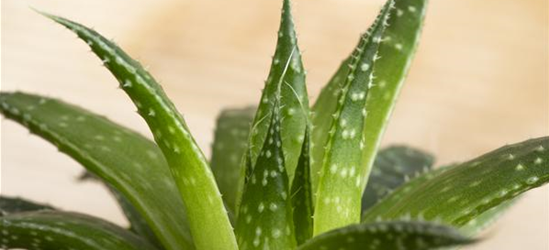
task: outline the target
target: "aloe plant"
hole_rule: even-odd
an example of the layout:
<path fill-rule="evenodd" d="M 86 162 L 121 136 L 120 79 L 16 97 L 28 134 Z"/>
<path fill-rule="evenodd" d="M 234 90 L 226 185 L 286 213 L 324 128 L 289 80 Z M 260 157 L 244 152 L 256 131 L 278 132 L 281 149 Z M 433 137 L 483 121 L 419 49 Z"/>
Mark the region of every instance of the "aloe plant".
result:
<path fill-rule="evenodd" d="M 433 168 L 434 156 L 402 145 L 379 150 L 379 144 L 417 46 L 426 9 L 426 0 L 388 0 L 374 22 L 360 38 L 357 46 L 336 72 L 313 105 L 309 107 L 305 75 L 291 13 L 290 0 L 284 0 L 277 46 L 268 79 L 257 107 L 224 110 L 218 120 L 210 163 L 194 140 L 181 114 L 152 76 L 118 46 L 95 31 L 72 21 L 48 14 L 42 14 L 71 30 L 84 40 L 118 81 L 121 89 L 130 97 L 153 134 L 154 141 L 94 113 L 54 98 L 19 92 L 0 92 L 0 111 L 5 117 L 21 124 L 37 135 L 57 146 L 59 150 L 79 162 L 87 171 L 85 176 L 100 180 L 111 190 L 130 222 L 130 228 L 124 228 L 97 218 L 14 197 L 0 197 L 1 248 L 50 249 L 389 249 L 436 249 L 473 243 L 477 234 L 515 202 L 522 193 L 549 182 L 549 137 L 543 137 L 505 146 L 471 160 L 449 166 Z"/>

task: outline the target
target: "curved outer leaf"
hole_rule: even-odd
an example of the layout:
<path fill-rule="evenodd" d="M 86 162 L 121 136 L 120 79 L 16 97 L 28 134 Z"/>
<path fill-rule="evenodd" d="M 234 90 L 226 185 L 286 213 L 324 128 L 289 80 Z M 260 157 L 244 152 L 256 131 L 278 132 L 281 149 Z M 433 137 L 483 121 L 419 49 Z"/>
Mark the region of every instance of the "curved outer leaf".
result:
<path fill-rule="evenodd" d="M 373 78 L 373 65 L 377 58 L 377 52 L 394 0 L 389 0 L 383 8 L 373 24 L 366 33 L 362 36 L 349 65 L 350 70 L 343 88 L 339 96 L 337 107 L 333 115 L 334 117 L 326 145 L 326 153 L 324 158 L 317 192 L 314 221 L 314 234 L 316 235 L 326 231 L 360 221 L 360 199 L 363 189 L 362 184 L 367 170 L 363 164 L 361 155 L 364 147 L 364 121 L 366 117 L 365 103 Z"/>
<path fill-rule="evenodd" d="M 87 43 L 95 54 L 102 59 L 105 65 L 118 80 L 122 88 L 130 97 L 138 109 L 138 113 L 144 118 L 152 132 L 155 139 L 166 159 L 185 205 L 192 235 L 197 249 L 237 249 L 236 240 L 220 194 L 217 188 L 214 177 L 203 154 L 192 137 L 184 119 L 153 77 L 137 62 L 132 59 L 116 45 L 96 32 L 81 25 L 63 18 L 47 15 L 53 20 L 73 31 L 83 40 Z M 216 237 L 212 237 L 215 233 Z"/>
<path fill-rule="evenodd" d="M 149 226 L 145 218 L 141 214 L 137 208 L 132 204 L 130 200 L 126 197 L 114 187 L 103 181 L 95 175 L 87 171 L 78 179 L 82 181 L 85 180 L 92 180 L 97 181 L 105 185 L 105 186 L 116 200 L 120 208 L 130 224 L 129 230 L 142 237 L 146 239 L 157 248 L 163 248 L 161 243 L 152 230 Z"/>
<path fill-rule="evenodd" d="M 298 47 L 291 12 L 290 0 L 284 0 L 276 50 L 272 62 L 270 72 L 263 91 L 256 115 L 253 122 L 247 153 L 249 157 L 244 155 L 242 165 L 246 167 L 248 159 L 252 161 L 252 166 L 255 166 L 255 162 L 267 135 L 269 125 L 270 117 L 274 108 L 274 101 L 277 97 L 277 95 L 281 95 L 280 103 L 281 109 L 281 132 L 282 142 L 284 146 L 284 157 L 289 178 L 290 183 L 292 182 L 304 138 L 305 127 L 308 125 L 309 105 L 305 80 L 305 71 L 302 64 L 301 58 L 301 54 Z M 242 167 L 241 188 L 243 187 L 245 167 Z"/>
<path fill-rule="evenodd" d="M 310 150 L 309 141 L 310 143 L 309 129 L 305 133 L 305 138 L 296 170 L 294 179 L 291 188 L 291 199 L 293 210 L 293 218 L 295 229 L 296 240 L 298 245 L 300 245 L 312 237 L 313 223 L 313 202 L 310 175 Z"/>
<path fill-rule="evenodd" d="M 12 214 L 16 213 L 36 211 L 49 210 L 55 210 L 54 208 L 48 205 L 43 204 L 39 204 L 34 202 L 19 198 L 10 197 L 4 196 L 0 196 L 0 217 L 3 216 Z"/>
<path fill-rule="evenodd" d="M 86 169 L 110 184 L 127 197 L 147 221 L 167 249 L 192 249 L 192 241 L 187 225 L 183 203 L 177 194 L 177 189 L 169 171 L 168 167 L 158 148 L 154 143 L 137 133 L 129 130 L 93 113 L 57 100 L 23 93 L 0 93 L 0 110 L 3 115 L 20 123 L 28 128 L 32 132 L 56 145 L 60 151 L 65 153 L 83 165 Z"/>
<path fill-rule="evenodd" d="M 265 141 L 253 171 L 250 176 L 250 180 L 245 186 L 236 227 L 240 249 L 294 249 L 296 245 L 293 226 L 292 209 L 289 195 L 289 184 L 283 154 L 283 144 L 280 133 L 281 129 L 279 109 L 276 105 L 271 118 L 268 135 Z"/>
<path fill-rule="evenodd" d="M 363 218 L 363 222 L 371 222 L 375 220 L 392 220 L 403 217 L 412 218 L 420 218 L 428 220 L 437 220 L 463 229 L 468 234 L 475 233 L 477 226 L 483 226 L 484 222 L 498 214 L 497 210 L 504 211 L 507 202 L 526 191 L 549 182 L 549 137 L 543 137 L 503 147 L 472 160 L 455 166 L 434 171 L 411 181 L 400 188 L 370 209 Z M 492 212 L 492 216 L 486 214 Z"/>
<path fill-rule="evenodd" d="M 214 140 L 212 148 L 211 163 L 211 168 L 216 179 L 217 183 L 226 205 L 230 211 L 235 211 L 238 191 L 238 185 L 234 185 L 239 182 L 240 174 L 240 161 L 246 149 L 251 123 L 256 109 L 255 107 L 246 107 L 248 108 L 223 110 L 217 119 L 217 123 Z"/>
<path fill-rule="evenodd" d="M 372 173 L 369 177 L 368 183 L 362 197 L 362 211 L 364 212 L 372 206 L 376 204 L 379 200 L 404 183 L 408 180 L 425 172 L 431 170 L 434 160 L 433 156 L 418 150 L 404 146 L 391 146 L 380 151 L 377 155 L 373 166 Z"/>
<path fill-rule="evenodd" d="M 8 215 L 0 218 L 0 230 L 2 235 L 1 244 L 3 249 L 19 248 L 23 248 L 31 250 L 48 249 L 54 250 L 61 249 L 98 250 L 128 250 L 147 249 L 152 250 L 156 248 L 130 232 L 110 223 L 97 218 L 75 213 L 51 211 L 46 212 L 31 212 Z"/>
<path fill-rule="evenodd" d="M 299 250 L 336 249 L 346 249 L 350 250 L 359 249 L 383 250 L 394 249 L 419 250 L 438 249 L 441 247 L 447 247 L 471 243 L 472 241 L 462 236 L 456 231 L 449 227 L 423 222 L 381 222 L 370 224 L 357 224 L 334 230 L 317 236 L 299 248 Z"/>
<path fill-rule="evenodd" d="M 374 160 L 379 143 L 393 108 L 410 65 L 419 40 L 427 3 L 427 0 L 395 0 L 395 8 L 389 18 L 387 27 L 378 51 L 379 60 L 373 65 L 375 77 L 366 97 L 366 104 L 367 118 L 364 125 L 365 135 L 363 154 L 366 176 Z M 332 79 L 322 91 L 313 108 L 314 115 L 313 122 L 314 127 L 312 136 L 314 145 L 312 152 L 314 162 L 313 167 L 313 187 L 317 186 L 318 175 L 321 169 L 324 156 L 324 147 L 328 139 L 327 134 L 331 127 L 332 121 L 327 115 L 334 113 L 338 95 L 345 83 L 345 78 L 349 71 L 347 66 L 350 59 L 346 59 Z M 361 185 L 366 186 L 366 182 Z"/>

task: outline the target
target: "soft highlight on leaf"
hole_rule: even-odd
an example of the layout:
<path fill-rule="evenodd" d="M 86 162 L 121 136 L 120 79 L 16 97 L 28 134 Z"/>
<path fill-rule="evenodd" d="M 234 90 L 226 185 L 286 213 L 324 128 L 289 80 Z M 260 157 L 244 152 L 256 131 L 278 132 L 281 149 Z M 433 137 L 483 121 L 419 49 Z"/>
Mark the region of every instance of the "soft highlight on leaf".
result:
<path fill-rule="evenodd" d="M 337 106 L 333 115 L 333 119 L 326 144 L 325 152 L 316 197 L 314 221 L 314 231 L 315 235 L 343 226 L 360 222 L 361 197 L 363 189 L 362 184 L 367 171 L 363 165 L 362 152 L 365 143 L 364 138 L 364 123 L 367 113 L 365 108 L 367 96 L 373 80 L 373 65 L 378 58 L 377 51 L 389 17 L 390 11 L 394 4 L 393 0 L 389 0 L 382 9 L 374 23 L 361 38 L 353 54 L 348 66 L 350 70 L 338 98 Z"/>
<path fill-rule="evenodd" d="M 75 213 L 52 211 L 43 211 L 41 212 L 30 212 L 8 215 L 0 218 L 0 228 L 1 236 L 0 245 L 2 249 L 18 249 L 22 248 L 32 250 L 47 250 L 68 249 L 91 250 L 154 250 L 155 248 L 147 242 L 128 231 L 115 225 L 97 218 L 85 215 Z"/>
<path fill-rule="evenodd" d="M 185 208 L 177 193 L 177 189 L 169 171 L 167 164 L 159 149 L 154 143 L 137 133 L 90 112 L 55 99 L 17 92 L 18 93 L 0 93 L 0 111 L 6 118 L 11 119 L 27 127 L 30 131 L 57 146 L 60 151 L 68 155 L 80 163 L 89 171 L 114 187 L 128 198 L 146 220 L 167 249 L 192 249 L 192 241 L 185 216 Z"/>
<path fill-rule="evenodd" d="M 131 58 L 116 45 L 91 29 L 66 19 L 46 14 L 51 19 L 73 31 L 83 40 L 87 43 L 95 54 L 102 59 L 105 66 L 118 80 L 122 89 L 127 93 L 148 125 L 157 143 L 166 159 L 185 205 L 192 235 L 197 249 L 237 249 L 236 240 L 220 193 L 216 185 L 214 177 L 206 160 L 191 134 L 182 116 L 154 78 L 136 61 Z M 210 237 L 215 233 L 216 237 Z"/>
<path fill-rule="evenodd" d="M 449 227 L 423 222 L 396 222 L 383 222 L 368 224 L 356 224 L 330 231 L 317 236 L 297 249 L 302 250 L 335 249 L 359 250 L 359 249 L 382 250 L 396 249 L 417 250 L 439 249 L 442 247 L 448 247 L 472 243 L 471 241 L 458 233 L 457 231 Z"/>
<path fill-rule="evenodd" d="M 380 220 L 393 220 L 401 218 L 417 218 L 440 221 L 462 229 L 466 234 L 473 234 L 488 221 L 505 209 L 514 198 L 531 189 L 549 182 L 549 137 L 542 137 L 503 147 L 467 162 L 437 170 L 419 177 L 402 186 L 373 207 L 364 215 L 363 222 L 369 222 Z"/>

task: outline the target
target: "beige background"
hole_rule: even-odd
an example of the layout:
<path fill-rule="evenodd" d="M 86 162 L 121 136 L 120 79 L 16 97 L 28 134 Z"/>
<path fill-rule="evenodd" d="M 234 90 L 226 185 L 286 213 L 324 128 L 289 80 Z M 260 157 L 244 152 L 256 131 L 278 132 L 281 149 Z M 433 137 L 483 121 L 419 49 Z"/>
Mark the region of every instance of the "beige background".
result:
<path fill-rule="evenodd" d="M 142 62 L 162 81 L 166 91 L 183 113 L 203 149 L 209 154 L 215 116 L 224 107 L 257 103 L 274 48 L 281 0 L 153 0 L 141 1 L 119 0 L 68 1 L 56 0 L 2 0 L 2 89 L 30 91 L 61 98 L 88 108 L 150 136 L 144 123 L 135 113 L 127 97 L 116 88 L 117 84 L 100 63 L 74 35 L 31 11 L 29 6 L 64 16 L 94 27 L 103 34 L 114 39 Z M 383 143 L 406 143 L 436 153 L 440 164 L 467 159 L 505 144 L 548 134 L 549 123 L 548 94 L 548 2 L 544 0 L 431 0 L 422 41 L 415 61 Z M 2 194 L 24 196 L 38 201 L 51 203 L 65 209 L 90 213 L 122 224 L 126 223 L 113 201 L 100 186 L 93 184 L 75 184 L 74 179 L 82 169 L 70 158 L 56 153 L 56 149 L 12 122 L 2 120 L 1 182 Z M 381 4 L 378 0 L 295 0 L 294 13 L 306 65 L 311 98 L 315 98 L 319 90 L 357 41 L 358 34 L 368 26 Z M 528 249 L 549 250 L 549 190 L 545 187 L 530 192 L 486 234 L 483 242 L 467 249 Z"/>

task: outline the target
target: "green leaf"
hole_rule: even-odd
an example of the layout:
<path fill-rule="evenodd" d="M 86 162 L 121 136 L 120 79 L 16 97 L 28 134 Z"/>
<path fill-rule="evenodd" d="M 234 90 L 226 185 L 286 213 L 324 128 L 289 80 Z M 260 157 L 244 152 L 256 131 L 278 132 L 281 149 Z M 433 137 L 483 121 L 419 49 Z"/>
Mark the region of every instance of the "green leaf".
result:
<path fill-rule="evenodd" d="M 0 93 L 0 112 L 6 117 L 20 123 L 28 128 L 33 133 L 56 145 L 61 152 L 65 153 L 80 163 L 88 170 L 114 187 L 128 198 L 146 220 L 167 249 L 192 249 L 192 241 L 185 216 L 185 208 L 179 196 L 165 160 L 157 146 L 152 142 L 139 134 L 129 130 L 93 113 L 57 100 L 23 93 Z"/>
<path fill-rule="evenodd" d="M 438 249 L 441 247 L 447 247 L 471 243 L 472 241 L 464 237 L 452 228 L 440 225 L 423 222 L 396 222 L 383 222 L 368 224 L 356 224 L 330 231 L 317 236 L 299 248 L 299 250 L 336 249 L 346 249 L 350 250 L 359 249 L 384 250 L 395 249 L 418 250 Z"/>
<path fill-rule="evenodd" d="M 0 218 L 1 244 L 2 249 L 23 248 L 31 250 L 49 250 L 68 249 L 91 250 L 143 250 L 147 249 L 151 250 L 155 249 L 152 245 L 128 231 L 121 228 L 115 225 L 97 218 L 75 213 L 52 211 L 45 211 L 41 212 L 28 212 L 8 215 Z"/>
<path fill-rule="evenodd" d="M 19 198 L 3 196 L 0 196 L 0 217 L 8 215 L 17 213 L 26 212 L 46 210 L 55 210 L 54 208 L 48 205 L 43 204 L 39 204 L 34 202 Z"/>
<path fill-rule="evenodd" d="M 372 173 L 369 177 L 368 184 L 362 196 L 362 209 L 363 213 L 385 196 L 408 180 L 430 170 L 434 162 L 433 156 L 421 151 L 405 146 L 391 146 L 380 151 L 376 157 L 373 167 Z"/>
<path fill-rule="evenodd" d="M 315 235 L 343 226 L 360 222 L 361 204 L 360 200 L 363 189 L 364 178 L 369 170 L 363 162 L 362 153 L 365 145 L 364 126 L 366 115 L 366 101 L 373 78 L 373 65 L 378 57 L 377 53 L 390 11 L 394 3 L 393 0 L 389 0 L 383 8 L 374 23 L 362 37 L 354 52 L 349 65 L 350 70 L 339 96 L 327 142 L 317 191 L 314 220 L 314 231 Z"/>
<path fill-rule="evenodd" d="M 250 176 L 250 181 L 246 183 L 243 193 L 242 201 L 236 226 L 236 232 L 240 249 L 294 249 L 296 245 L 293 222 L 292 211 L 289 194 L 289 183 L 283 155 L 283 144 L 280 133 L 281 129 L 279 109 L 276 105 L 270 120 L 269 132 L 265 141 L 253 171 Z"/>
<path fill-rule="evenodd" d="M 146 239 L 157 248 L 162 249 L 162 245 L 160 241 L 156 236 L 153 231 L 149 226 L 146 220 L 128 198 L 127 198 L 120 192 L 114 187 L 103 181 L 99 178 L 90 172 L 87 171 L 78 179 L 82 181 L 85 180 L 90 180 L 97 181 L 105 185 L 105 186 L 116 200 L 119 206 L 130 224 L 129 230 L 142 237 Z"/>
<path fill-rule="evenodd" d="M 298 47 L 291 12 L 290 0 L 284 0 L 282 9 L 281 20 L 276 50 L 272 62 L 269 75 L 264 87 L 258 109 L 253 122 L 247 153 L 249 157 L 245 156 L 242 165 L 246 167 L 248 159 L 252 161 L 252 166 L 254 166 L 259 153 L 267 135 L 270 118 L 274 108 L 274 100 L 281 94 L 280 104 L 281 108 L 281 131 L 282 143 L 284 146 L 284 157 L 289 178 L 291 184 L 298 161 L 305 134 L 305 128 L 309 122 L 309 105 L 305 80 L 305 71 L 302 64 L 301 58 L 301 54 Z M 241 175 L 241 188 L 246 178 Z M 246 172 L 242 169 L 242 173 Z"/>
<path fill-rule="evenodd" d="M 295 233 L 297 244 L 300 245 L 312 237 L 313 223 L 313 203 L 310 172 L 310 143 L 309 132 L 308 129 L 305 133 L 305 138 L 296 170 L 294 179 L 291 188 L 291 199 L 293 210 L 293 218 L 295 229 Z"/>
<path fill-rule="evenodd" d="M 223 110 L 217 120 L 217 124 L 212 148 L 211 163 L 211 167 L 224 200 L 227 206 L 230 211 L 235 211 L 237 198 L 238 188 L 235 184 L 239 182 L 240 172 L 241 160 L 247 145 L 246 141 L 249 135 L 250 127 L 256 109 L 254 106 L 240 109 L 231 109 Z"/>
<path fill-rule="evenodd" d="M 214 177 L 206 160 L 191 134 L 182 116 L 153 77 L 137 62 L 131 58 L 117 46 L 94 31 L 81 25 L 63 18 L 47 15 L 48 17 L 71 30 L 87 43 L 95 54 L 103 60 L 104 64 L 118 80 L 122 89 L 127 93 L 138 109 L 138 113 L 144 118 L 153 134 L 155 141 L 159 146 L 167 161 L 186 208 L 190 228 L 197 249 L 237 249 L 236 240 L 225 208 Z M 216 232 L 216 237 L 212 237 L 212 232 Z"/>
<path fill-rule="evenodd" d="M 470 234 L 476 233 L 477 229 L 505 209 L 506 203 L 523 193 L 533 188 L 543 185 L 549 181 L 549 137 L 543 137 L 511 145 L 506 146 L 467 162 L 433 171 L 417 178 L 402 186 L 373 207 L 364 215 L 363 222 L 371 222 L 377 220 L 394 220 L 402 217 L 441 221 L 450 225 L 463 229 L 465 233 Z"/>

